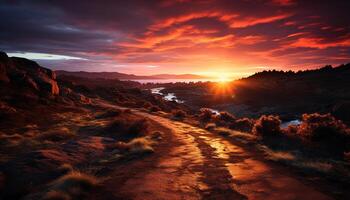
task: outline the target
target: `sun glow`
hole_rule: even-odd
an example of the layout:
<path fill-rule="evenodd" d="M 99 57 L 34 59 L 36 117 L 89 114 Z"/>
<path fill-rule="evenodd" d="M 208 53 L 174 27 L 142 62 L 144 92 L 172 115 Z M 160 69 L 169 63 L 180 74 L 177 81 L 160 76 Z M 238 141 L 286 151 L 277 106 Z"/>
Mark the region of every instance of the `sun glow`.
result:
<path fill-rule="evenodd" d="M 225 83 L 231 81 L 231 79 L 227 76 L 222 74 L 220 75 L 216 78 L 217 83 L 218 82 L 221 83 Z"/>

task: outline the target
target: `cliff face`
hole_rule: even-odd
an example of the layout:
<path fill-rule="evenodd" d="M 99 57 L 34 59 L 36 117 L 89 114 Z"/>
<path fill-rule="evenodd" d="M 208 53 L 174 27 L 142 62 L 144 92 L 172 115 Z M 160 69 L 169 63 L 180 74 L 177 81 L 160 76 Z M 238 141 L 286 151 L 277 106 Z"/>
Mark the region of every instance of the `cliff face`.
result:
<path fill-rule="evenodd" d="M 35 62 L 27 59 L 14 57 L 8 57 L 6 53 L 0 51 L 0 87 L 7 88 L 11 87 L 12 90 L 18 88 L 22 89 L 25 88 L 30 91 L 39 95 L 59 95 L 59 88 L 56 80 L 56 76 L 54 72 L 48 69 L 42 67 Z"/>

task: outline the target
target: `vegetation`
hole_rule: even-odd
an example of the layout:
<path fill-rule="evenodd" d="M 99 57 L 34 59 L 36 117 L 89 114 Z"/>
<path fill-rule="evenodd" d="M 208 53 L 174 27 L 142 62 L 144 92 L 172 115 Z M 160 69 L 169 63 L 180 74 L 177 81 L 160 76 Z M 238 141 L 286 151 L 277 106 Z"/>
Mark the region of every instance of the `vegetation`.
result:
<path fill-rule="evenodd" d="M 212 120 L 213 114 L 211 110 L 207 108 L 201 108 L 199 112 L 200 112 L 199 117 L 200 120 L 204 122 L 210 122 L 208 121 Z"/>
<path fill-rule="evenodd" d="M 70 200 L 87 198 L 88 192 L 98 185 L 98 179 L 94 176 L 75 171 L 73 171 L 61 177 L 53 182 L 49 190 L 45 195 L 43 199 L 49 200 L 60 199 L 68 199 Z"/>
<path fill-rule="evenodd" d="M 242 119 L 237 119 L 234 121 L 230 123 L 229 128 L 235 130 L 246 132 L 251 132 L 255 123 L 255 120 L 248 118 L 240 118 Z"/>
<path fill-rule="evenodd" d="M 262 115 L 256 122 L 254 125 L 253 130 L 253 134 L 260 136 L 260 137 L 277 136 L 283 133 L 280 127 L 281 125 L 281 121 L 278 116 L 268 115 Z"/>

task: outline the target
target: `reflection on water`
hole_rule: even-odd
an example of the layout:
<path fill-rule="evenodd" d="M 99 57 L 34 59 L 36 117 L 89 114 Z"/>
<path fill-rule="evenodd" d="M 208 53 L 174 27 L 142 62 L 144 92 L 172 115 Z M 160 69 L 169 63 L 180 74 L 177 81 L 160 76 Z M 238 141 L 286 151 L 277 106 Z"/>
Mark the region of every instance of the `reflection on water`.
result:
<path fill-rule="evenodd" d="M 210 108 L 208 108 L 212 113 L 216 115 L 220 115 L 220 112 L 218 110 Z"/>
<path fill-rule="evenodd" d="M 167 101 L 174 101 L 178 103 L 184 103 L 184 101 L 182 100 L 177 99 L 177 98 L 174 93 L 169 93 L 165 94 L 160 91 L 166 88 L 162 87 L 159 87 L 157 88 L 152 88 L 151 91 L 152 94 L 157 94 L 163 96 L 163 99 Z"/>
<path fill-rule="evenodd" d="M 297 119 L 295 120 L 294 120 L 282 123 L 281 126 L 281 128 L 286 128 L 290 125 L 300 125 L 301 123 L 301 121 Z"/>

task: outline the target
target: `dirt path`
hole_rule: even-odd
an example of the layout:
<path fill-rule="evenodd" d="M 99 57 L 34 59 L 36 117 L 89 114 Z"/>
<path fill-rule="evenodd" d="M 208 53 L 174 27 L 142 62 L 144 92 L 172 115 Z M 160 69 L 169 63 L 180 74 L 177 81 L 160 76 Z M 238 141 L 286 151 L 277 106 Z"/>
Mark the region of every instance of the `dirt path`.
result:
<path fill-rule="evenodd" d="M 117 170 L 106 183 L 106 192 L 111 197 L 140 200 L 149 199 L 155 200 L 166 199 L 261 199 L 272 199 L 285 200 L 294 199 L 313 199 L 322 200 L 331 198 L 306 185 L 284 172 L 256 159 L 253 154 L 245 151 L 241 148 L 205 130 L 183 123 L 146 113 L 136 111 L 138 114 L 157 122 L 171 131 L 172 141 L 169 141 L 168 148 L 162 151 L 157 151 L 153 157 L 139 162 L 148 162 L 144 169 L 126 165 L 124 170 L 136 170 L 120 185 L 114 185 L 113 182 L 119 182 L 118 177 L 120 178 L 121 169 Z"/>

